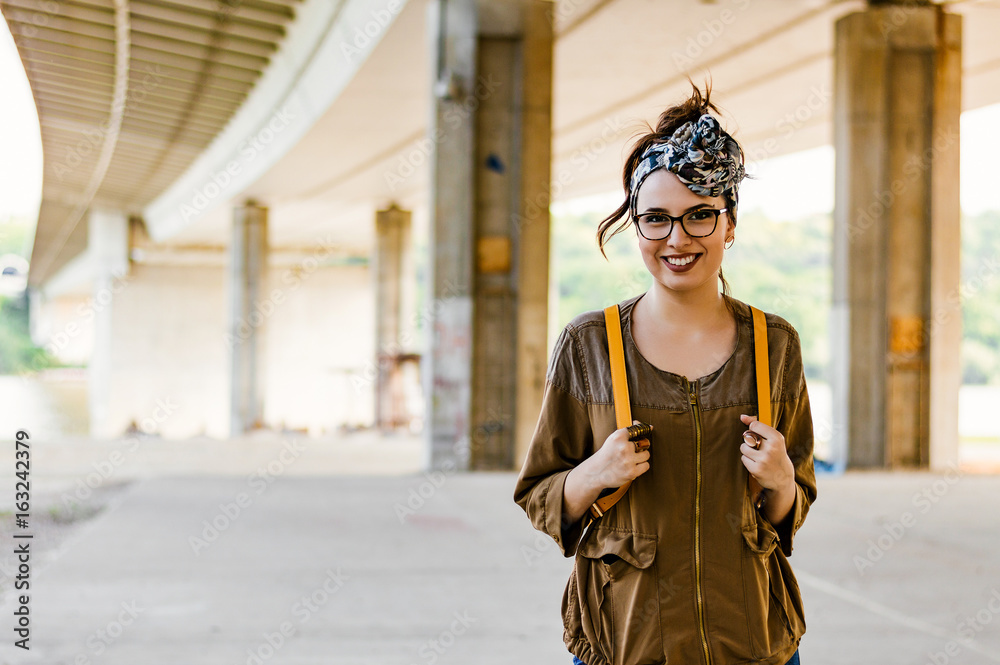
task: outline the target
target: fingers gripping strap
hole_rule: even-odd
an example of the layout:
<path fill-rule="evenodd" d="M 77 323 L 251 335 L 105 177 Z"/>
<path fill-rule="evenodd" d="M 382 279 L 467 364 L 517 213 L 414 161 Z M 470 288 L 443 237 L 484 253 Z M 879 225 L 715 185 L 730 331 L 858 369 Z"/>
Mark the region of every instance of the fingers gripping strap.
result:
<path fill-rule="evenodd" d="M 769 367 L 766 321 L 762 311 L 751 306 L 753 320 L 755 364 L 758 411 L 758 420 L 768 426 L 772 426 L 772 420 L 770 394 Z M 754 506 L 759 508 L 763 500 L 763 488 L 753 475 L 749 475 L 749 492 Z"/>
<path fill-rule="evenodd" d="M 615 406 L 617 428 L 628 427 L 632 424 L 626 372 L 625 368 L 623 344 L 619 308 L 617 304 L 604 309 L 606 323 L 612 381 L 613 395 Z M 592 520 L 600 517 L 624 496 L 632 481 L 628 481 L 611 494 L 600 498 L 589 508 Z"/>

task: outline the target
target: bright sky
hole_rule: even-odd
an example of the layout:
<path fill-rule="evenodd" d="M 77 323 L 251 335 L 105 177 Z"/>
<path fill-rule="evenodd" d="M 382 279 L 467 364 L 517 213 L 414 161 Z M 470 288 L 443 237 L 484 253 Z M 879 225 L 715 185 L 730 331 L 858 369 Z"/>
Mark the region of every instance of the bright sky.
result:
<path fill-rule="evenodd" d="M 5 22 L 0 18 L 0 219 L 13 215 L 36 215 L 40 200 L 42 171 L 42 150 L 36 112 L 24 70 Z"/>
<path fill-rule="evenodd" d="M 742 210 L 762 209 L 768 217 L 776 219 L 795 219 L 803 213 L 826 212 L 833 210 L 834 154 L 833 146 L 825 146 L 764 161 L 752 172 L 756 179 L 743 181 L 740 192 Z M 987 210 L 1000 210 L 1000 190 L 997 186 L 996 159 L 1000 152 L 1000 104 L 964 113 L 961 118 L 960 170 L 962 210 L 969 214 L 977 214 Z M 802 192 L 801 196 L 790 196 L 788 192 Z"/>
<path fill-rule="evenodd" d="M 0 20 L 0 159 L 0 219 L 10 215 L 36 215 L 41 193 L 42 159 L 40 137 L 33 101 L 15 46 L 4 21 Z M 826 146 L 757 163 L 754 173 L 756 180 L 745 180 L 741 190 L 741 207 L 747 211 L 759 208 L 770 217 L 777 219 L 796 218 L 810 213 L 831 211 L 833 206 L 834 156 L 832 147 Z M 1000 104 L 963 114 L 961 129 L 961 201 L 964 212 L 975 214 L 987 210 L 1000 210 L 1000 190 L 996 183 L 996 159 L 1000 152 Z M 556 206 L 556 210 L 598 209 L 604 211 L 617 207 L 620 195 L 615 188 L 614 194 L 597 196 Z"/>

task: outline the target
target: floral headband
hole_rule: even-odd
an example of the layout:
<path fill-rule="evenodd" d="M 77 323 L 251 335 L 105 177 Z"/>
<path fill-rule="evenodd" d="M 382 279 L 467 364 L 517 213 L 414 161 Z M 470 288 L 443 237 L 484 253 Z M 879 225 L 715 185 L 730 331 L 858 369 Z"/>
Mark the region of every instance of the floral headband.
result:
<path fill-rule="evenodd" d="M 712 115 L 705 113 L 695 122 L 688 122 L 680 126 L 666 142 L 654 144 L 647 148 L 631 177 L 630 196 L 630 209 L 635 215 L 639 187 L 650 173 L 660 168 L 665 168 L 676 175 L 692 192 L 705 196 L 718 196 L 730 190 L 734 203 L 738 201 L 738 186 L 746 174 L 740 159 L 741 151 L 735 140 L 722 129 L 718 121 Z"/>

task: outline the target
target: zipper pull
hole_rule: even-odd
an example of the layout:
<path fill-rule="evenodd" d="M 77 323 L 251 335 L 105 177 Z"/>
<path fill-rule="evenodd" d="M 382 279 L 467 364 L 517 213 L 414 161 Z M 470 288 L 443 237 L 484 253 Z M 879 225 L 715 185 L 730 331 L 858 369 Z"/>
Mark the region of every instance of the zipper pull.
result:
<path fill-rule="evenodd" d="M 689 394 L 689 400 L 692 405 L 696 405 L 697 403 L 696 389 L 694 384 L 690 383 L 686 378 L 687 389 Z"/>

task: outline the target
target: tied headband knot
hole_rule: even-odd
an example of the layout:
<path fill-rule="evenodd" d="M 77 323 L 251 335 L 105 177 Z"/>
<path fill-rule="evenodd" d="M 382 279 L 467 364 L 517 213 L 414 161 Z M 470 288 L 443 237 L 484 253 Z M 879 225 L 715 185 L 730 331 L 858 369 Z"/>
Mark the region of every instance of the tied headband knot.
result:
<path fill-rule="evenodd" d="M 666 142 L 653 144 L 644 152 L 631 178 L 630 195 L 630 205 L 634 215 L 638 189 L 649 174 L 660 168 L 665 168 L 672 172 L 694 193 L 705 196 L 717 196 L 731 190 L 734 203 L 737 199 L 738 185 L 745 176 L 745 170 L 739 159 L 740 149 L 735 140 L 722 129 L 718 121 L 712 115 L 705 113 L 695 122 L 688 122 L 678 127 Z"/>

